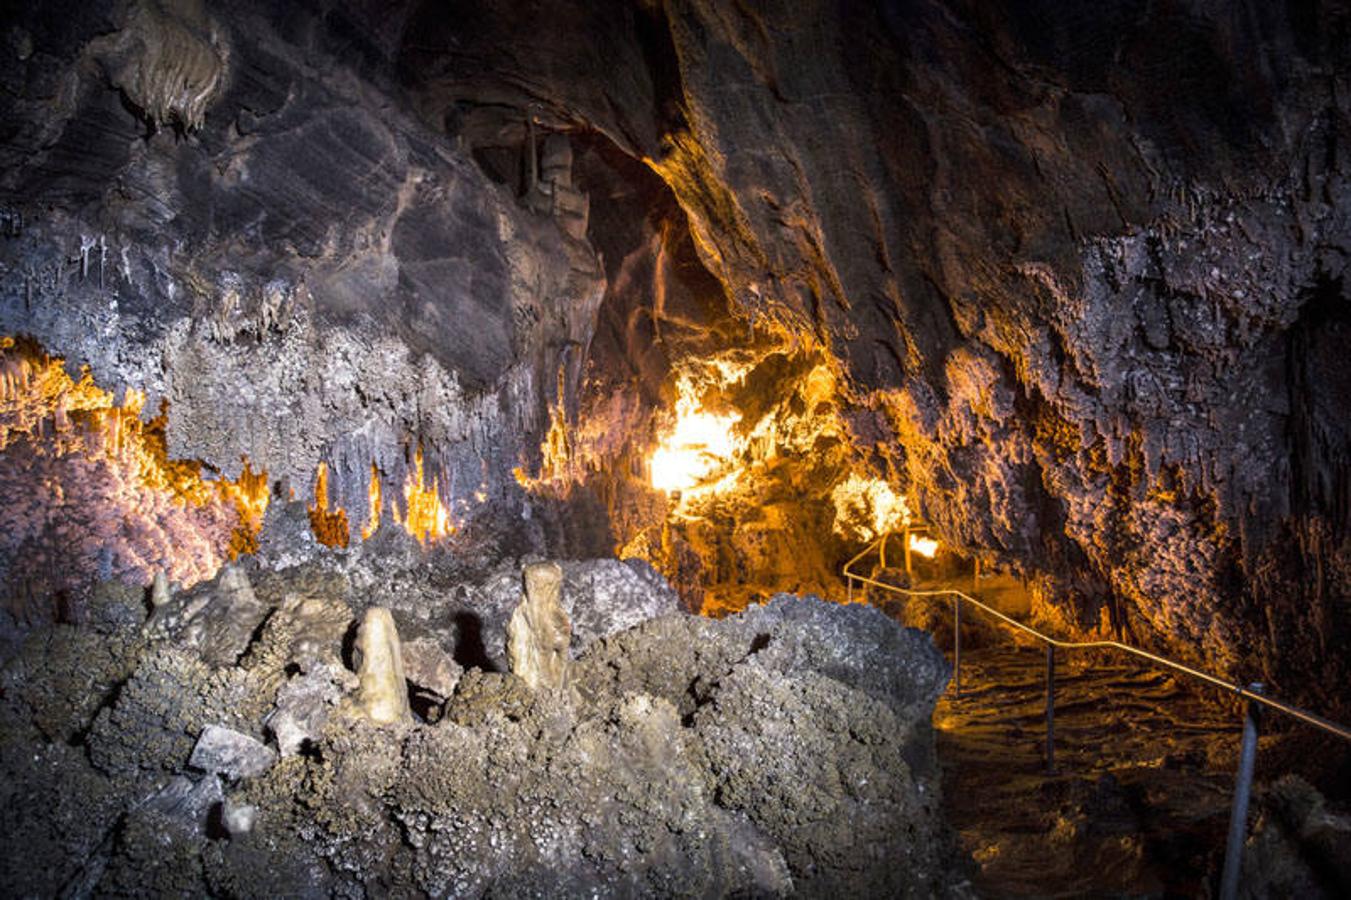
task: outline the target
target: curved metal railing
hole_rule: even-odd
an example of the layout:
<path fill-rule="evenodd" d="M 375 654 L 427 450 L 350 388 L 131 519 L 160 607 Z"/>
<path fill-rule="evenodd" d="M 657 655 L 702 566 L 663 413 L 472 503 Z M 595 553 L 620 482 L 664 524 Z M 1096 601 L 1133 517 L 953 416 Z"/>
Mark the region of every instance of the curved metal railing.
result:
<path fill-rule="evenodd" d="M 1246 819 L 1257 744 L 1256 706 L 1272 709 L 1340 738 L 1351 741 L 1351 729 L 1309 711 L 1264 695 L 1258 683 L 1246 687 L 1185 664 L 1131 645 L 1111 640 L 1070 641 L 1052 637 L 959 590 L 954 589 L 918 590 L 891 585 L 854 571 L 853 567 L 874 550 L 878 550 L 881 563 L 885 566 L 885 546 L 892 533 L 888 531 L 843 565 L 851 602 L 855 582 L 906 597 L 921 598 L 952 597 L 954 616 L 954 656 L 955 690 L 960 693 L 961 653 L 960 649 L 962 604 L 969 604 L 1000 622 L 1045 644 L 1047 651 L 1046 682 L 1046 761 L 1048 771 L 1054 771 L 1054 690 L 1056 649 L 1073 650 L 1112 650 L 1142 659 L 1156 666 L 1177 672 L 1248 701 L 1230 823 L 1220 896 L 1226 899 L 1236 897 L 1242 846 L 1246 835 Z M 908 549 L 909 533 L 905 537 Z"/>
<path fill-rule="evenodd" d="M 914 590 L 887 584 L 852 571 L 851 567 L 893 535 L 889 533 L 871 544 L 845 564 L 843 571 L 852 591 L 854 581 L 908 597 L 954 597 L 954 602 L 970 604 L 1005 624 L 1050 646 L 1067 650 L 1108 649 L 1118 651 L 1144 659 L 1159 666 L 1176 671 L 1266 707 L 1277 710 L 1303 722 L 1351 742 L 1351 729 L 1303 709 L 1267 696 L 1254 690 L 1176 661 L 1128 644 L 1110 640 L 1068 641 L 1054 638 L 961 591 L 953 589 Z"/>

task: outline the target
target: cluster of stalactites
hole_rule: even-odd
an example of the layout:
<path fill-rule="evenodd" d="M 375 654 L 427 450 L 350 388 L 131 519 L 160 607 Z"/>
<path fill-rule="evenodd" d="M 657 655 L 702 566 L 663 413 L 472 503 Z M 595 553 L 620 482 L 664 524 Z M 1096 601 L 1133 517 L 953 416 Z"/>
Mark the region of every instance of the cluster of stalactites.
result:
<path fill-rule="evenodd" d="M 332 547 L 346 547 L 356 538 L 371 539 L 385 521 L 398 525 L 425 547 L 456 533 L 458 526 L 452 513 L 456 499 L 453 495 L 453 480 L 442 477 L 443 468 L 435 461 L 429 466 L 423 448 L 419 446 L 405 450 L 383 464 L 369 459 L 359 465 L 350 465 L 351 455 L 341 456 L 336 463 L 320 462 L 315 475 L 309 515 L 313 532 L 320 542 Z M 474 493 L 473 500 L 481 503 L 484 496 L 481 489 Z"/>
<path fill-rule="evenodd" d="M 48 356 L 33 341 L 0 337 L 0 485 L 7 502 L 1 517 L 4 553 L 46 578 L 68 581 L 97 577 L 147 581 L 157 569 L 165 569 L 173 580 L 184 585 L 212 576 L 224 561 L 253 550 L 270 497 L 267 477 L 245 463 L 239 479 L 216 478 L 201 462 L 169 459 L 165 435 L 166 414 L 143 420 L 144 394 L 127 388 L 120 403 L 85 370 L 72 378 L 61 359 Z M 65 561 L 51 569 L 44 561 L 48 554 Z"/>
<path fill-rule="evenodd" d="M 99 39 L 91 48 L 107 70 L 112 81 L 154 126 L 176 125 L 189 132 L 203 127 L 206 111 L 225 83 L 229 52 L 216 24 L 206 13 L 204 5 L 196 0 L 141 0 L 133 5 L 123 28 Z"/>

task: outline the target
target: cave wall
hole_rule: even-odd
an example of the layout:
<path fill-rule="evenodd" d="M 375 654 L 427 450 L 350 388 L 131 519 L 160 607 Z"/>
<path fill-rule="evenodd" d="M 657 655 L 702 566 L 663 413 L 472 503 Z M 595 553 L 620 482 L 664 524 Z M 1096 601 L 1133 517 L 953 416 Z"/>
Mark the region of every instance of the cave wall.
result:
<path fill-rule="evenodd" d="M 532 5 L 524 18 L 512 6 L 480 8 L 471 27 L 438 42 L 428 4 L 409 83 L 424 110 L 465 109 L 466 98 L 491 84 L 495 101 L 530 105 L 555 119 L 586 123 L 661 175 L 685 210 L 698 253 L 742 318 L 828 349 L 846 374 L 855 441 L 871 450 L 948 542 L 1013 562 L 1034 578 L 1040 616 L 1073 631 L 1108 631 L 1299 691 L 1296 673 L 1347 672 L 1348 586 L 1340 364 L 1307 343 L 1311 320 L 1332 321 L 1322 346 L 1335 343 L 1346 302 L 1344 274 L 1351 237 L 1346 155 L 1349 17 L 1343 3 L 1109 3 L 1080 8 L 1051 3 L 695 3 Z M 615 49 L 606 59 L 566 52 L 574 43 Z"/>
<path fill-rule="evenodd" d="M 406 504 L 402 492 L 420 450 L 455 525 L 539 548 L 542 537 L 520 518 L 527 504 L 510 471 L 537 451 L 565 355 L 589 340 L 605 283 L 595 254 L 549 218 L 524 210 L 509 190 L 493 182 L 442 132 L 414 117 L 392 74 L 404 15 L 379 5 L 147 2 L 6 4 L 1 76 L 6 98 L 0 189 L 5 226 L 0 245 L 0 333 L 30 335 L 72 370 L 88 365 L 96 382 L 120 396 L 127 389 L 145 392 L 147 416 L 166 403 L 168 452 L 233 478 L 245 464 L 267 473 L 280 500 L 310 501 L 320 464 L 326 465 L 329 504 L 344 509 L 353 535 L 365 526 L 373 464 L 389 508 Z"/>

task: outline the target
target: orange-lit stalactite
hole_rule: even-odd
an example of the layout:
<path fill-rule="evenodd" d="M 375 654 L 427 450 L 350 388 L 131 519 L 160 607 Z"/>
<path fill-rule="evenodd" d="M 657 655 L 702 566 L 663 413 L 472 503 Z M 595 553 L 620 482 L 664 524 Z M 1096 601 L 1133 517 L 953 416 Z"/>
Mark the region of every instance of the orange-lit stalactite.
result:
<path fill-rule="evenodd" d="M 362 530 L 362 539 L 366 540 L 373 536 L 379 527 L 382 508 L 382 489 L 378 468 L 372 462 L 369 489 L 369 501 L 367 520 Z"/>
<path fill-rule="evenodd" d="M 394 517 L 412 536 L 425 545 L 445 537 L 455 531 L 448 511 L 440 499 L 438 479 L 434 476 L 429 486 L 426 482 L 422 449 L 416 451 L 413 470 L 409 473 L 404 489 L 407 513 L 405 518 L 399 519 L 396 510 Z"/>
<path fill-rule="evenodd" d="M 320 462 L 316 473 L 313 505 L 309 507 L 309 517 L 314 534 L 321 543 L 331 547 L 347 547 L 350 539 L 350 531 L 346 511 L 340 507 L 331 508 L 328 493 L 328 469 L 326 463 Z"/>

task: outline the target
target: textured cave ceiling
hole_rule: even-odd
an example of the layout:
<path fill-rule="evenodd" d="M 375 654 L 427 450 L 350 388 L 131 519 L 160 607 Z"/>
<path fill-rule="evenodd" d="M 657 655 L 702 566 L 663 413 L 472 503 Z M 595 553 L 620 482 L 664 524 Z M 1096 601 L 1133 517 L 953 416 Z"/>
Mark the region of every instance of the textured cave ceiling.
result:
<path fill-rule="evenodd" d="M 407 482 L 419 447 L 457 524 L 460 554 L 592 554 L 638 547 L 684 590 L 831 589 L 830 575 L 857 544 L 832 530 L 831 490 L 854 472 L 892 483 L 950 546 L 1015 567 L 1032 580 L 1040 614 L 1069 630 L 1108 628 L 1245 676 L 1300 686 L 1332 713 L 1348 700 L 1297 678 L 1317 669 L 1331 686 L 1351 678 L 1351 584 L 1347 263 L 1351 250 L 1351 18 L 1341 3 L 790 2 L 288 3 L 143 1 L 3 5 L 0 332 L 27 335 L 110 390 L 145 391 L 148 411 L 165 406 L 167 452 L 236 476 L 245 462 L 273 480 L 275 529 L 325 466 L 328 493 L 355 533 L 366 526 L 371 465 L 390 486 Z M 647 488 L 641 466 L 670 418 L 677 373 L 714 359 L 744 367 L 746 379 L 705 394 L 705 402 L 781 424 L 743 496 L 672 526 L 668 498 Z M 532 134 L 569 136 L 572 184 L 590 204 L 584 233 L 555 210 L 531 209 L 525 149 Z M 6 476 L 6 495 L 33 490 L 22 471 Z M 200 88 L 184 101 L 156 70 Z"/>

